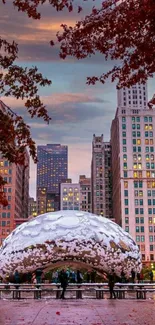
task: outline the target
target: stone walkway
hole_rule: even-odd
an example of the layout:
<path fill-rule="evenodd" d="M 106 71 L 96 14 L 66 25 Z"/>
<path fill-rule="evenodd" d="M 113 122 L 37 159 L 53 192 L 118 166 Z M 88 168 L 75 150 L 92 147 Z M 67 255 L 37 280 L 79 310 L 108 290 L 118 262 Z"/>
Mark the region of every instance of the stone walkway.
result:
<path fill-rule="evenodd" d="M 21 301 L 12 301 L 0 300 L 0 325 L 155 325 L 155 300 L 116 300 L 111 300 L 107 299 L 103 300 L 89 300 L 63 300 L 65 301 L 57 300 L 40 300 L 36 301 L 32 300 L 28 301 L 27 300 Z"/>

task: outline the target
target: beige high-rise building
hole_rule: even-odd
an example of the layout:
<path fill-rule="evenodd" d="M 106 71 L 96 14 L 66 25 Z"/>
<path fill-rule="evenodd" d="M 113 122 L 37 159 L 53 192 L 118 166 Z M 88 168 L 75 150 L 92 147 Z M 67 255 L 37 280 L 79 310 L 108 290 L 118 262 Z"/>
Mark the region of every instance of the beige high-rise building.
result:
<path fill-rule="evenodd" d="M 18 224 L 20 224 L 20 220 L 26 220 L 28 217 L 28 209 L 29 187 L 29 156 L 27 152 L 25 154 L 25 166 L 18 165 L 9 163 L 7 159 L 3 158 L 0 154 L 0 174 L 4 179 L 8 183 L 4 186 L 4 190 L 8 201 L 8 206 L 4 207 L 5 206 L 0 205 L 0 243 L 4 242 L 3 241 L 16 226 Z"/>
<path fill-rule="evenodd" d="M 128 89 L 126 88 L 118 91 L 118 106 L 114 120 L 112 121 L 111 132 L 112 160 L 113 188 L 113 211 L 116 222 L 124 228 L 136 241 L 141 251 L 143 261 L 152 263 L 155 259 L 155 109 L 149 109 L 147 106 L 147 86 L 138 84 Z"/>
<path fill-rule="evenodd" d="M 79 180 L 81 195 L 81 210 L 83 211 L 92 212 L 91 195 L 91 178 L 87 178 L 85 175 L 81 175 L 79 176 Z"/>
<path fill-rule="evenodd" d="M 100 215 L 104 216 L 108 218 L 112 218 L 112 195 L 111 172 L 111 147 L 109 142 L 104 142 L 103 133 L 101 136 L 97 136 L 93 135 L 92 150 L 92 162 L 91 166 L 92 194 L 92 212 L 98 215 Z"/>

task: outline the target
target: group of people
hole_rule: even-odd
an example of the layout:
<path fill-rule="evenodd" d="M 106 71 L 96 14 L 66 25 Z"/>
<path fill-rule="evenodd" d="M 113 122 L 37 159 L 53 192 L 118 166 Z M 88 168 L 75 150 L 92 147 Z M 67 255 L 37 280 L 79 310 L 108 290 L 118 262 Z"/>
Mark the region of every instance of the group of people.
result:
<path fill-rule="evenodd" d="M 82 273 L 78 270 L 75 272 L 74 270 L 70 270 L 68 269 L 64 272 L 66 272 L 68 280 L 68 282 L 75 283 L 82 283 L 83 281 L 83 277 Z M 57 283 L 60 282 L 61 272 L 62 271 L 58 272 L 60 271 L 54 271 L 52 275 L 52 281 L 53 283 Z"/>

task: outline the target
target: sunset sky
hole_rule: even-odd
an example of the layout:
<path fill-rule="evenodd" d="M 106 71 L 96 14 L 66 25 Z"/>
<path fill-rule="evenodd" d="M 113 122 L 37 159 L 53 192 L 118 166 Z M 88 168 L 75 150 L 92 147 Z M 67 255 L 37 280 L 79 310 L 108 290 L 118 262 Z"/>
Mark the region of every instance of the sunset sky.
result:
<path fill-rule="evenodd" d="M 29 119 L 23 108 L 23 103 L 12 98 L 1 98 L 6 104 L 20 112 L 28 122 L 31 127 L 32 135 L 37 144 L 58 143 L 69 145 L 69 176 L 74 181 L 78 181 L 79 174 L 83 174 L 90 175 L 91 152 L 91 145 L 93 134 L 100 135 L 103 133 L 106 141 L 110 140 L 110 128 L 111 122 L 114 117 L 117 104 L 117 100 L 116 85 L 108 82 L 104 86 L 98 83 L 94 86 L 90 86 L 86 85 L 86 77 L 100 74 L 106 71 L 112 66 L 112 62 L 105 62 L 103 57 L 99 54 L 91 58 L 81 61 L 69 58 L 64 61 L 59 59 L 59 52 L 58 45 L 52 49 L 49 44 L 50 40 L 55 38 L 56 32 L 61 29 L 60 24 L 65 23 L 72 25 L 78 20 L 79 15 L 75 13 L 68 13 L 66 10 L 58 14 L 48 3 L 41 8 L 42 18 L 38 21 L 31 20 L 24 14 L 20 13 L 11 6 L 12 0 L 7 0 L 7 4 L 4 6 L 0 0 L 0 12 L 1 16 L 0 23 L 1 36 L 6 38 L 11 41 L 14 40 L 19 44 L 19 59 L 18 64 L 29 67 L 37 65 L 40 71 L 45 76 L 52 80 L 52 86 L 40 89 L 40 94 L 47 107 L 49 114 L 53 119 L 48 127 L 41 119 Z M 30 186 L 30 195 L 35 197 L 36 179 L 36 167 L 31 161 Z M 153 79 L 148 81 L 149 98 L 153 94 L 155 82 Z M 85 5 L 83 15 L 90 12 L 90 6 L 95 3 L 89 0 Z M 79 4 L 83 1 L 75 1 Z"/>

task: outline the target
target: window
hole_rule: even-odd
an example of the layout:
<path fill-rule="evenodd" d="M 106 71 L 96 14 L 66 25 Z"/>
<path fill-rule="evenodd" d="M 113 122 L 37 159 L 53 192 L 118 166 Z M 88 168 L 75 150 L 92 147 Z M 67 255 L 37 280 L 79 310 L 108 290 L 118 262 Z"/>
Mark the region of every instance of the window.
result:
<path fill-rule="evenodd" d="M 122 129 L 126 130 L 124 129 L 126 129 L 126 124 L 122 124 Z"/>
<path fill-rule="evenodd" d="M 153 245 L 150 245 L 150 251 L 154 251 Z"/>
<path fill-rule="evenodd" d="M 149 133 L 148 131 L 145 131 L 145 137 L 148 137 Z"/>
<path fill-rule="evenodd" d="M 150 169 L 150 163 L 148 161 L 146 164 L 146 169 Z"/>
<path fill-rule="evenodd" d="M 128 197 L 128 190 L 124 190 L 124 196 L 127 197 Z"/>
<path fill-rule="evenodd" d="M 136 129 L 136 124 L 132 124 L 132 129 Z"/>
<path fill-rule="evenodd" d="M 129 232 L 129 226 L 125 226 L 125 231 L 128 232 Z"/>
<path fill-rule="evenodd" d="M 136 131 L 132 131 L 132 136 L 135 137 L 136 137 Z"/>
<path fill-rule="evenodd" d="M 140 228 L 141 232 L 145 233 L 144 232 L 144 226 L 141 226 Z"/>
<path fill-rule="evenodd" d="M 148 130 L 149 128 L 148 124 L 145 124 L 144 128 L 146 129 L 144 130 Z"/>
<path fill-rule="evenodd" d="M 153 131 L 149 131 L 149 136 L 153 138 Z"/>
<path fill-rule="evenodd" d="M 141 139 L 137 139 L 137 145 L 141 145 Z"/>
<path fill-rule="evenodd" d="M 125 161 L 123 164 L 123 168 L 126 169 L 127 169 L 127 163 Z"/>
<path fill-rule="evenodd" d="M 152 204 L 152 200 L 150 199 L 148 199 L 148 205 L 151 206 Z"/>
<path fill-rule="evenodd" d="M 148 117 L 146 115 L 144 118 L 144 122 L 148 122 Z"/>
<path fill-rule="evenodd" d="M 129 224 L 129 218 L 127 217 L 125 217 L 125 224 Z"/>
<path fill-rule="evenodd" d="M 133 146 L 133 152 L 136 152 L 136 146 Z"/>
<path fill-rule="evenodd" d="M 139 202 L 140 205 L 143 205 L 143 199 L 140 199 Z"/>
<path fill-rule="evenodd" d="M 140 242 L 140 236 L 138 235 L 136 235 L 136 242 Z"/>
<path fill-rule="evenodd" d="M 127 155 L 125 153 L 123 156 L 123 160 L 126 161 L 127 161 Z"/>
<path fill-rule="evenodd" d="M 136 144 L 136 139 L 132 139 L 134 140 L 132 141 L 135 146 Z"/>
<path fill-rule="evenodd" d="M 124 145 L 126 145 L 126 139 L 122 139 L 123 146 Z"/>
<path fill-rule="evenodd" d="M 135 206 L 138 206 L 139 204 L 139 200 L 137 199 L 135 199 Z"/>
<path fill-rule="evenodd" d="M 140 217 L 140 223 L 143 224 L 144 222 L 144 217 Z"/>
<path fill-rule="evenodd" d="M 124 181 L 124 188 L 128 188 L 128 181 Z"/>
<path fill-rule="evenodd" d="M 151 154 L 151 161 L 154 161 L 154 154 Z"/>
<path fill-rule="evenodd" d="M 140 208 L 140 214 L 144 214 L 144 209 L 142 208 Z"/>
<path fill-rule="evenodd" d="M 138 146 L 138 152 L 141 152 L 141 147 Z"/>
<path fill-rule="evenodd" d="M 149 139 L 145 139 L 145 145 L 149 145 Z"/>
<path fill-rule="evenodd" d="M 128 176 L 127 171 L 124 171 L 124 178 L 127 178 Z"/>
<path fill-rule="evenodd" d="M 126 122 L 126 117 L 122 117 L 122 122 Z"/>
<path fill-rule="evenodd" d="M 135 214 L 139 214 L 139 208 L 135 208 Z"/>
<path fill-rule="evenodd" d="M 140 117 L 136 117 L 136 121 L 139 122 L 140 122 Z M 137 99 L 137 96 L 136 97 Z"/>
<path fill-rule="evenodd" d="M 139 217 L 137 217 L 135 218 L 136 224 L 139 224 Z"/>
<path fill-rule="evenodd" d="M 139 196 L 143 197 L 141 196 L 143 196 L 143 191 L 141 190 L 139 190 Z"/>
<path fill-rule="evenodd" d="M 150 235 L 149 238 L 149 242 L 153 242 L 153 235 Z"/>
<path fill-rule="evenodd" d="M 142 235 L 141 238 L 141 242 L 145 242 L 145 236 Z"/>
<path fill-rule="evenodd" d="M 137 129 L 140 129 L 140 124 L 137 124 Z"/>
<path fill-rule="evenodd" d="M 126 137 L 126 132 L 124 130 L 122 133 L 122 137 Z"/>
<path fill-rule="evenodd" d="M 147 145 L 145 148 L 145 152 L 149 152 L 149 147 Z"/>
<path fill-rule="evenodd" d="M 124 152 L 128 151 L 125 149 L 127 148 L 123 146 L 123 152 Z"/>
<path fill-rule="evenodd" d="M 152 122 L 152 117 L 149 117 L 149 122 Z"/>
<path fill-rule="evenodd" d="M 154 147 L 150 147 L 150 152 L 154 152 Z"/>
<path fill-rule="evenodd" d="M 127 215 L 129 213 L 129 209 L 127 208 L 125 208 L 125 214 Z"/>
<path fill-rule="evenodd" d="M 133 160 L 136 161 L 137 161 L 137 155 L 135 154 L 133 154 Z"/>
<path fill-rule="evenodd" d="M 139 234 L 139 226 L 136 226 L 136 234 L 138 232 Z"/>
<path fill-rule="evenodd" d="M 141 154 L 138 154 L 138 161 L 141 161 L 142 157 L 141 158 Z"/>
<path fill-rule="evenodd" d="M 124 199 L 124 204 L 127 205 L 128 205 L 128 199 Z"/>
<path fill-rule="evenodd" d="M 149 226 L 149 232 L 153 232 L 153 226 Z"/>

